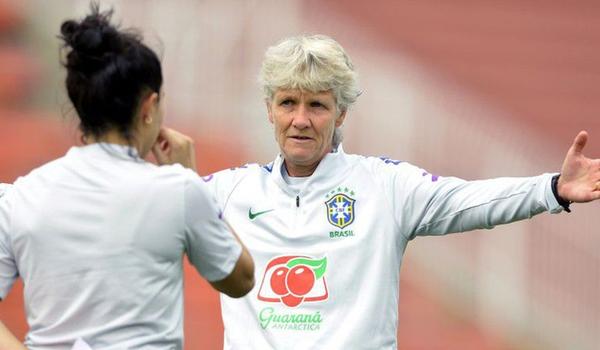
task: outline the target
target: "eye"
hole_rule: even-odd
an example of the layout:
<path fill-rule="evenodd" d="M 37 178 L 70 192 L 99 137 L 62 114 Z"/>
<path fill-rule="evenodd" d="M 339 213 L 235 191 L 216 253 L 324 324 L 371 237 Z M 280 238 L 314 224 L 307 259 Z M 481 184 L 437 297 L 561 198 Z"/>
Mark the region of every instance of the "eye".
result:
<path fill-rule="evenodd" d="M 285 99 L 280 102 L 281 107 L 282 106 L 289 106 L 293 105 L 294 101 L 291 99 Z"/>
<path fill-rule="evenodd" d="M 313 108 L 327 108 L 323 104 L 317 101 L 314 101 L 310 103 L 310 106 Z"/>

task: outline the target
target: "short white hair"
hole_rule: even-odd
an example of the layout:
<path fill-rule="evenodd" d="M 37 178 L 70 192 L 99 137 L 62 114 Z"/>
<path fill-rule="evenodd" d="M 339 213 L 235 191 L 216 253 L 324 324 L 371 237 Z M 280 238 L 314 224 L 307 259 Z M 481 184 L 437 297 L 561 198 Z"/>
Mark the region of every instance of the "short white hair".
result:
<path fill-rule="evenodd" d="M 331 90 L 336 100 L 337 107 L 339 112 L 346 111 L 357 99 L 360 94 L 358 86 L 358 76 L 350 59 L 340 44 L 328 36 L 322 35 L 303 35 L 284 39 L 275 45 L 267 48 L 259 76 L 259 82 L 266 98 L 271 100 L 278 89 L 298 89 L 313 92 L 327 91 Z"/>

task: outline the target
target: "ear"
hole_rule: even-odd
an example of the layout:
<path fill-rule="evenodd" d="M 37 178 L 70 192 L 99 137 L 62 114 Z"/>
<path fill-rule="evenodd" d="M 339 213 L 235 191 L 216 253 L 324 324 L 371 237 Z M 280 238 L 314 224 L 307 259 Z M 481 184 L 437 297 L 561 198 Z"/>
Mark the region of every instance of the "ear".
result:
<path fill-rule="evenodd" d="M 341 127 L 345 119 L 347 110 L 345 110 L 340 113 L 340 115 L 336 118 L 335 122 L 335 126 L 336 128 Z"/>
<path fill-rule="evenodd" d="M 273 124 L 274 122 L 272 113 L 272 109 L 271 102 L 269 99 L 265 99 L 265 102 L 267 110 L 268 116 L 268 120 Z"/>
<path fill-rule="evenodd" d="M 140 111 L 140 121 L 144 124 L 152 124 L 153 120 L 154 109 L 158 107 L 159 95 L 155 92 L 152 93 L 145 96 L 147 97 L 142 98 L 141 102 Z"/>

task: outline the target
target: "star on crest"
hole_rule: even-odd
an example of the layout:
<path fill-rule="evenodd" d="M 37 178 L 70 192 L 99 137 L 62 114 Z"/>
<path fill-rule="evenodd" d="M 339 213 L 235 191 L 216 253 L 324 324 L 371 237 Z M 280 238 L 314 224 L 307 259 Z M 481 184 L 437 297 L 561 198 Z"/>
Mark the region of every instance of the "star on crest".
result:
<path fill-rule="evenodd" d="M 329 198 L 330 197 L 337 193 L 345 193 L 351 195 L 349 196 L 353 196 L 355 195 L 355 191 L 348 188 L 349 187 L 344 187 L 342 188 L 341 186 L 336 189 L 334 189 L 325 194 L 325 197 Z"/>

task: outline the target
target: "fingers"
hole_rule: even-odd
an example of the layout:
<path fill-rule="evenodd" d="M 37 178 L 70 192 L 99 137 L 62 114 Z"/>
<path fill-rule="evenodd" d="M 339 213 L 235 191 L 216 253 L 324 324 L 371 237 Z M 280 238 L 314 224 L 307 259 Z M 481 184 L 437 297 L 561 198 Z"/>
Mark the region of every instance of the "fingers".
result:
<path fill-rule="evenodd" d="M 162 128 L 159 130 L 159 134 L 156 141 L 153 146 L 151 150 L 159 165 L 168 164 L 170 163 L 168 155 L 169 149 L 169 143 L 166 135 L 167 131 L 166 128 Z"/>
<path fill-rule="evenodd" d="M 588 138 L 588 133 L 585 131 L 580 131 L 578 135 L 575 138 L 572 147 L 575 153 L 581 153 L 587 142 Z"/>
<path fill-rule="evenodd" d="M 152 151 L 159 165 L 179 163 L 185 167 L 195 170 L 196 168 L 195 161 L 194 142 L 190 137 L 170 128 L 162 127 L 156 141 L 152 148 Z"/>
<path fill-rule="evenodd" d="M 597 191 L 592 194 L 591 202 L 592 201 L 599 200 L 600 198 L 600 191 Z"/>
<path fill-rule="evenodd" d="M 189 137 L 173 129 L 163 127 L 160 131 L 157 141 L 163 142 L 163 146 L 164 145 L 171 148 L 177 148 L 185 146 L 189 144 L 193 144 L 193 140 Z"/>
<path fill-rule="evenodd" d="M 162 149 L 162 148 L 159 142 L 158 142 L 154 144 L 152 148 L 152 152 L 156 160 L 159 165 L 170 164 L 169 160 L 168 153 Z"/>

